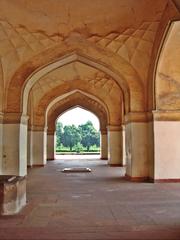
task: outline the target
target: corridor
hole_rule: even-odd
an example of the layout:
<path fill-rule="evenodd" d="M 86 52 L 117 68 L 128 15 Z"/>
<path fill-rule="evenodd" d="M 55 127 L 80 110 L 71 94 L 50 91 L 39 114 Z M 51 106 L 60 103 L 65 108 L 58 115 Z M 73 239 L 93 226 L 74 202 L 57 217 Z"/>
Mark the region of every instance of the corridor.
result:
<path fill-rule="evenodd" d="M 118 167 L 109 167 L 105 161 L 94 158 L 79 159 L 77 156 L 73 159 L 66 159 L 62 156 L 57 160 L 48 162 L 46 166 L 42 167 L 29 169 L 27 180 L 27 197 L 28 201 L 27 205 L 21 213 L 14 216 L 0 217 L 0 239 L 33 240 L 37 239 L 50 240 L 56 239 L 67 240 L 81 239 L 86 240 L 90 239 L 107 240 L 121 239 L 146 240 L 172 239 L 180 240 L 180 185 L 176 183 L 153 184 L 151 183 L 133 183 L 125 180 L 124 175 L 126 169 Z M 88 167 L 92 169 L 92 173 L 62 173 L 61 170 L 65 167 Z"/>

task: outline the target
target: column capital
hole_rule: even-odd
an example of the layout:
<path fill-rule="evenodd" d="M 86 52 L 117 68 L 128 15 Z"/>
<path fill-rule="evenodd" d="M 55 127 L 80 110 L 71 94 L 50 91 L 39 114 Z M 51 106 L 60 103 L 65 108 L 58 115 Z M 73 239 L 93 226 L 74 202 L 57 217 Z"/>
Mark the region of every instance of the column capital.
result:
<path fill-rule="evenodd" d="M 54 130 L 47 130 L 47 135 L 55 135 L 56 131 Z"/>
<path fill-rule="evenodd" d="M 30 116 L 24 115 L 22 115 L 21 118 L 20 123 L 21 121 L 21 124 L 27 125 L 29 117 Z"/>
<path fill-rule="evenodd" d="M 125 124 L 133 122 L 150 122 L 148 121 L 152 120 L 152 113 L 148 112 L 129 112 L 129 113 L 125 115 Z"/>
<path fill-rule="evenodd" d="M 153 120 L 158 121 L 180 121 L 180 109 L 179 111 L 177 110 L 178 111 L 169 110 L 171 111 L 167 110 L 169 111 L 163 110 L 154 110 L 153 112 L 152 110 Z"/>
<path fill-rule="evenodd" d="M 12 113 L 8 112 L 9 113 L 4 112 L 6 113 L 0 113 L 0 121 L 3 121 L 3 123 L 8 124 L 17 124 L 19 123 L 24 124 L 26 125 L 28 121 L 29 118 L 30 117 L 21 113 L 16 113 L 10 112 Z"/>
<path fill-rule="evenodd" d="M 33 125 L 29 126 L 28 130 L 31 131 L 40 131 L 38 132 L 43 131 L 44 131 L 44 126 L 36 125 Z"/>
<path fill-rule="evenodd" d="M 108 125 L 107 127 L 108 131 L 122 131 L 123 130 L 123 126 L 121 125 Z"/>
<path fill-rule="evenodd" d="M 21 117 L 22 113 L 16 112 L 5 112 L 3 116 L 3 123 L 8 124 L 17 124 L 21 122 Z"/>

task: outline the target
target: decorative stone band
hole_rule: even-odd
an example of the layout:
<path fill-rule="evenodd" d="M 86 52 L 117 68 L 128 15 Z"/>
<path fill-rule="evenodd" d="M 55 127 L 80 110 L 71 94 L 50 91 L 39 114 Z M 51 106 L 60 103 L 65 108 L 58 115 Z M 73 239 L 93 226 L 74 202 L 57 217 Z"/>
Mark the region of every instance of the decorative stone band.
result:
<path fill-rule="evenodd" d="M 125 124 L 126 124 L 133 122 L 147 122 L 152 121 L 153 117 L 152 118 L 152 113 L 148 112 L 131 112 L 125 115 Z"/>
<path fill-rule="evenodd" d="M 123 130 L 123 126 L 121 125 L 108 125 L 107 127 L 108 131 L 122 131 Z"/>
<path fill-rule="evenodd" d="M 27 115 L 23 115 L 20 113 L 3 113 L 5 114 L 1 114 L 1 116 L 0 120 L 5 124 L 19 124 L 17 123 L 21 124 L 19 123 L 26 125 L 28 122 L 29 117 Z"/>
<path fill-rule="evenodd" d="M 180 110 L 178 111 L 174 111 L 158 110 L 154 110 L 156 111 L 148 112 L 131 112 L 125 115 L 125 124 L 127 124 L 133 122 L 142 122 L 159 121 L 180 121 Z"/>
<path fill-rule="evenodd" d="M 154 121 L 180 121 L 180 111 L 162 111 L 156 110 L 158 111 L 153 111 L 153 117 Z"/>
<path fill-rule="evenodd" d="M 46 127 L 39 125 L 32 125 L 28 127 L 28 130 L 31 131 L 47 131 L 47 127 Z"/>

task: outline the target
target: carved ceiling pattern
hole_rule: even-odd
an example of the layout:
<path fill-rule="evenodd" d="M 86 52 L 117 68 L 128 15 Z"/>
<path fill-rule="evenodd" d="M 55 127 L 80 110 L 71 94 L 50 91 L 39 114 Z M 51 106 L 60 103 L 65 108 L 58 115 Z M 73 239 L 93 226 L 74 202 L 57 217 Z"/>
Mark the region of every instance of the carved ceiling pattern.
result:
<path fill-rule="evenodd" d="M 15 27 L 11 25 L 11 24 L 4 20 L 0 20 L 0 54 L 4 80 L 7 80 L 11 78 L 13 74 L 19 66 L 30 58 L 45 50 L 54 46 L 67 39 L 59 34 L 49 35 L 42 31 L 31 32 L 30 30 L 23 26 Z M 154 39 L 159 22 L 158 21 L 154 22 L 145 22 L 140 25 L 138 29 L 129 28 L 123 31 L 114 33 L 110 33 L 105 36 L 95 36 L 87 37 L 83 34 L 80 36 L 84 39 L 87 38 L 87 40 L 96 44 L 101 47 L 109 50 L 119 55 L 132 65 L 136 70 L 139 74 L 142 80 L 146 80 L 149 63 Z"/>
<path fill-rule="evenodd" d="M 99 45 L 103 48 L 108 49 L 124 58 L 127 61 L 134 67 L 139 74 L 142 80 L 146 80 L 147 76 L 147 73 L 149 65 L 153 44 L 159 23 L 159 21 L 154 21 L 156 22 L 144 22 L 140 25 L 138 29 L 133 28 L 129 28 L 120 33 L 111 33 L 105 36 L 106 37 L 93 36 L 87 40 L 95 43 Z"/>
<path fill-rule="evenodd" d="M 45 76 L 40 79 L 33 87 L 31 91 L 31 94 L 33 98 L 33 101 L 35 104 L 39 102 L 42 97 L 48 92 L 57 87 L 63 84 L 67 84 L 71 85 L 73 81 L 80 80 L 81 80 L 83 84 L 87 89 L 87 85 L 91 87 L 95 91 L 99 91 L 104 92 L 105 96 L 109 96 L 113 99 L 117 98 L 115 99 L 117 100 L 115 101 L 120 103 L 121 99 L 121 90 L 117 83 L 110 77 L 106 74 L 96 69 L 79 62 L 75 62 L 67 65 L 62 68 L 57 69 L 49 73 Z M 77 84 L 77 88 L 79 87 Z"/>
<path fill-rule="evenodd" d="M 4 20 L 0 20 L 0 53 L 1 63 L 3 71 L 3 75 L 4 79 L 5 80 L 9 79 L 15 71 L 20 65 L 31 57 L 44 50 L 45 49 L 49 48 L 58 43 L 60 39 L 59 38 L 58 36 L 52 36 L 50 37 L 44 33 L 40 31 L 34 32 L 30 32 L 27 28 L 23 27 L 15 27 L 11 25 L 11 24 Z"/>

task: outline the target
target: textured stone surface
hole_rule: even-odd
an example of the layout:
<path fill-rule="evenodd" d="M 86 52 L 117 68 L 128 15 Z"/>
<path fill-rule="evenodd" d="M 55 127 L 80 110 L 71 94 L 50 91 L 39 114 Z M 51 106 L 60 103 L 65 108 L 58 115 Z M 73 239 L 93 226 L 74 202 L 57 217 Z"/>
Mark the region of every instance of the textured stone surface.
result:
<path fill-rule="evenodd" d="M 92 1 L 72 0 L 53 1 L 47 0 L 0 0 L 0 123 L 0 173 L 5 174 L 12 174 L 25 175 L 27 158 L 27 124 L 29 116 L 29 128 L 34 136 L 29 141 L 28 154 L 34 157 L 37 164 L 44 164 L 46 160 L 46 136 L 43 131 L 46 125 L 51 126 L 50 132 L 54 131 L 54 125 L 55 119 L 59 113 L 74 105 L 78 105 L 96 113 L 100 120 L 103 131 L 109 125 L 113 128 L 125 126 L 126 130 L 126 136 L 116 141 L 113 148 L 118 161 L 123 160 L 125 162 L 125 151 L 127 160 L 127 173 L 132 177 L 146 177 L 153 176 L 155 172 L 154 140 L 161 138 L 155 135 L 155 130 L 165 136 L 163 140 L 165 145 L 170 142 L 165 130 L 160 131 L 154 127 L 162 124 L 154 124 L 154 121 L 180 121 L 180 103 L 179 86 L 180 66 L 179 62 L 180 48 L 179 40 L 180 24 L 179 0 L 96 0 Z M 174 150 L 171 156 L 173 160 L 171 175 L 177 177 L 178 167 L 177 160 L 178 146 L 171 142 L 170 149 Z M 172 138 L 179 140 L 175 135 L 173 129 Z M 126 142 L 126 152 L 121 144 Z M 158 163 L 164 159 L 157 159 Z M 157 150 L 161 153 L 161 147 Z"/>
<path fill-rule="evenodd" d="M 179 230 L 180 226 L 179 218 L 180 214 L 180 203 L 179 184 L 174 184 L 130 183 L 123 178 L 124 174 L 124 169 L 119 167 L 115 168 L 108 167 L 105 161 L 93 159 L 79 160 L 72 160 L 63 158 L 65 159 L 50 162 L 43 168 L 35 168 L 29 170 L 28 182 L 28 204 L 21 213 L 15 216 L 0 218 L 0 239 L 17 240 L 43 239 L 50 240 L 59 239 L 66 240 L 79 239 L 100 240 L 104 239 L 113 240 L 129 239 L 134 240 L 179 240 L 180 234 Z M 65 174 L 58 171 L 66 167 L 76 167 L 88 166 L 92 169 L 91 173 L 70 174 Z"/>

